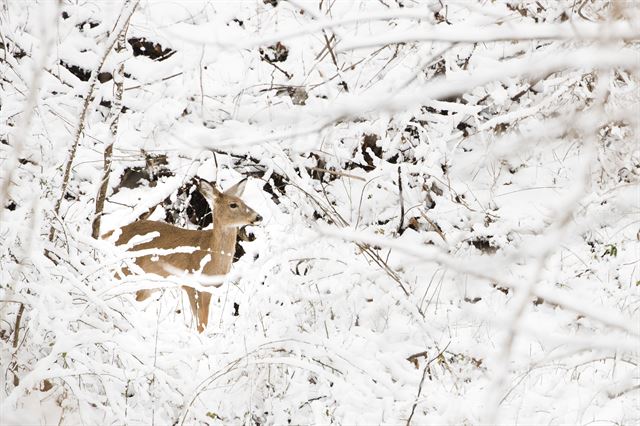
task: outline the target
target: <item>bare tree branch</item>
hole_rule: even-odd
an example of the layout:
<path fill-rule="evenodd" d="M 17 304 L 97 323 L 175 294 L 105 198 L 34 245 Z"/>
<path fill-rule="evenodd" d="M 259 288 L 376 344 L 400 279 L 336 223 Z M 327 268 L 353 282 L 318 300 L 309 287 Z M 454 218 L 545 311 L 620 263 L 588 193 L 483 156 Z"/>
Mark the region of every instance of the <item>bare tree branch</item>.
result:
<path fill-rule="evenodd" d="M 103 176 L 99 190 L 96 199 L 95 214 L 92 226 L 92 238 L 98 238 L 100 234 L 101 219 L 103 212 L 104 204 L 109 185 L 109 180 L 112 162 L 113 147 L 117 138 L 118 130 L 118 125 L 122 107 L 122 100 L 124 89 L 124 61 L 121 61 L 117 71 L 114 75 L 115 93 L 115 97 L 111 112 L 112 121 L 110 127 L 112 137 L 112 141 L 105 147 L 104 157 Z M 115 51 L 120 53 L 126 50 L 126 35 L 128 22 L 124 29 L 119 33 Z"/>
<path fill-rule="evenodd" d="M 69 182 L 70 174 L 82 133 L 84 133 L 85 121 L 88 114 L 93 92 L 98 81 L 98 76 L 109 54 L 120 37 L 120 34 L 125 31 L 130 20 L 139 2 L 140 1 L 128 2 L 124 5 L 115 28 L 106 44 L 106 47 L 98 66 L 92 73 L 88 89 L 84 99 L 84 102 L 73 142 L 66 165 L 62 184 L 61 193 L 54 207 L 54 215 L 58 216 L 62 202 L 65 196 Z M 52 224 L 49 234 L 49 241 L 53 241 L 55 234 L 55 228 Z"/>

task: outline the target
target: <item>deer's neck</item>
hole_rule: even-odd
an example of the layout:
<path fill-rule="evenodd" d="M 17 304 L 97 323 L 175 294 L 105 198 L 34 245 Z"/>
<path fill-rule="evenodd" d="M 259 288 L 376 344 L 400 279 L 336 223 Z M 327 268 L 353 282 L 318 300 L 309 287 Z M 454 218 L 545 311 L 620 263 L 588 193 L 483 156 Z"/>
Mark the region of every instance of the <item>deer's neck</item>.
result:
<path fill-rule="evenodd" d="M 210 248 L 212 259 L 203 269 L 203 273 L 210 275 L 222 275 L 226 274 L 230 271 L 235 251 L 235 246 L 238 229 L 237 227 L 225 227 L 220 224 L 214 222 L 212 235 L 210 243 Z"/>

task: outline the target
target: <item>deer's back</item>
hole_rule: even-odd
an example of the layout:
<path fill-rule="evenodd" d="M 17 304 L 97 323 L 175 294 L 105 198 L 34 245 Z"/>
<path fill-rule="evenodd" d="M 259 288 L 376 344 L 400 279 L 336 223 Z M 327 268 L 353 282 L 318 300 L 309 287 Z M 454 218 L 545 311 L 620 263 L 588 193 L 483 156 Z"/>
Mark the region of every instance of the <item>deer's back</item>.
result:
<path fill-rule="evenodd" d="M 210 254 L 209 247 L 212 236 L 212 231 L 201 231 L 185 229 L 162 222 L 145 220 L 141 220 L 122 227 L 116 245 L 126 244 L 135 237 L 141 238 L 141 242 L 133 245 L 129 250 L 134 251 L 152 249 L 168 250 L 180 247 L 196 247 L 197 251 L 190 253 L 174 253 L 163 255 L 153 255 L 138 257 L 135 261 L 143 270 L 163 276 L 172 275 L 162 266 L 167 264 L 174 268 L 185 270 L 196 270 L 200 268 L 200 262 L 205 255 Z M 141 237 L 155 232 L 157 236 Z"/>
<path fill-rule="evenodd" d="M 128 242 L 134 237 L 156 232 L 160 235 L 148 239 L 144 237 L 144 242 L 134 245 L 131 249 L 140 250 L 154 248 L 169 249 L 184 246 L 191 246 L 206 250 L 210 242 L 212 234 L 211 230 L 205 231 L 191 230 L 178 227 L 164 222 L 144 220 L 141 220 L 127 225 L 121 228 L 121 233 L 116 243 L 117 246 Z"/>

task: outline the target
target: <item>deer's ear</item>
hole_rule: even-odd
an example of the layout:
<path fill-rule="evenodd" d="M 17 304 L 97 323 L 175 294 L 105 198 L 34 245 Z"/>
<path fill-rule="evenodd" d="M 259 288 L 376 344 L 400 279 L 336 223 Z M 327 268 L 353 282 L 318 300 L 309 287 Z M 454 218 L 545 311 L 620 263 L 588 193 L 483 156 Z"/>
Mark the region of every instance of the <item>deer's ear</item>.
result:
<path fill-rule="evenodd" d="M 219 197 L 223 195 L 214 185 L 209 182 L 205 180 L 200 180 L 198 183 L 198 189 L 200 193 L 208 199 L 213 200 L 217 199 Z"/>
<path fill-rule="evenodd" d="M 245 178 L 233 186 L 229 188 L 225 191 L 225 195 L 231 195 L 236 197 L 240 197 L 243 193 L 247 182 L 247 179 Z"/>

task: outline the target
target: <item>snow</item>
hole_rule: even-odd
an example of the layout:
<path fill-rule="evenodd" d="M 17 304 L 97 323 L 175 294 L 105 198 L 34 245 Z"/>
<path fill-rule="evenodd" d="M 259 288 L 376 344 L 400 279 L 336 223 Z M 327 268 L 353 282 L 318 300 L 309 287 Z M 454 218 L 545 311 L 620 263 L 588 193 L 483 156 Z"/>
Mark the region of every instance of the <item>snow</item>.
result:
<path fill-rule="evenodd" d="M 288 1 L 188 2 L 140 0 L 125 34 L 176 51 L 164 60 L 134 55 L 130 42 L 122 53 L 109 50 L 129 6 L 112 2 L 6 3 L 0 12 L 0 361 L 0 424 L 338 424 L 634 424 L 639 422 L 640 273 L 639 12 L 625 2 L 568 0 L 381 2 L 364 0 L 325 2 Z M 151 221 L 173 217 L 193 230 L 180 190 L 194 178 L 210 180 L 223 190 L 248 177 L 243 201 L 263 217 L 262 223 L 245 228 L 256 239 L 239 242 L 245 253 L 225 276 L 207 277 L 170 268 L 171 278 L 145 273 L 131 263 L 135 256 L 166 254 L 157 248 L 134 253 L 113 245 L 121 227 L 152 211 Z M 78 123 L 89 86 L 64 65 L 114 74 L 122 62 L 125 73 L 121 112 L 115 108 L 117 87 L 113 80 L 96 83 L 84 122 Z M 109 240 L 91 238 L 106 145 L 115 145 L 100 234 L 116 230 Z M 208 329 L 198 334 L 183 285 L 212 294 Z M 79 125 L 82 129 L 68 183 L 62 178 Z M 119 185 L 133 167 L 143 176 L 131 188 Z M 134 293 L 142 289 L 157 289 L 149 299 L 137 303 Z M 126 265 L 140 274 L 116 278 Z M 110 133 L 118 115 L 117 135 Z"/>

